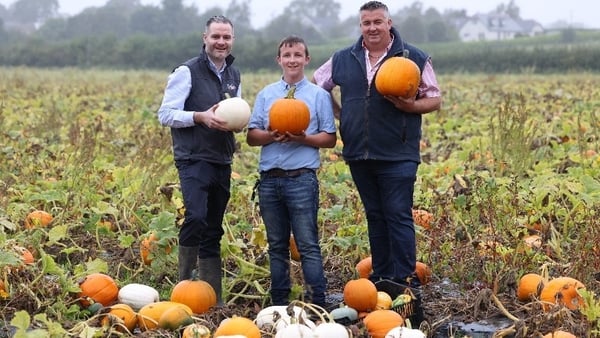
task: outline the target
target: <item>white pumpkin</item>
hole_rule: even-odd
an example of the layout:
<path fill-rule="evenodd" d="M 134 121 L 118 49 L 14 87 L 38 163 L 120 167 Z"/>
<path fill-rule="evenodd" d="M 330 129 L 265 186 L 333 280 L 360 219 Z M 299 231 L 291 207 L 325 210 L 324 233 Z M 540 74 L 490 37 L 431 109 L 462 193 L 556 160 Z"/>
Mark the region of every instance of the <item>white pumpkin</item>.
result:
<path fill-rule="evenodd" d="M 421 331 L 417 329 L 412 329 L 405 327 L 399 326 L 390 330 L 385 336 L 385 338 L 426 338 L 426 335 Z"/>
<path fill-rule="evenodd" d="M 338 323 L 332 322 L 330 323 L 322 323 L 316 326 L 313 331 L 314 338 L 349 338 L 348 328 Z"/>
<path fill-rule="evenodd" d="M 130 306 L 136 311 L 148 304 L 160 301 L 159 300 L 159 294 L 157 290 L 150 286 L 142 284 L 135 283 L 131 283 L 124 286 L 119 290 L 118 295 L 118 299 L 120 303 L 126 304 Z"/>
<path fill-rule="evenodd" d="M 243 99 L 239 97 L 232 97 L 224 100 L 220 101 L 216 110 L 215 111 L 215 115 L 221 118 L 227 122 L 227 126 L 229 130 L 234 131 L 241 131 L 248 123 L 250 116 L 251 110 L 249 104 Z"/>
<path fill-rule="evenodd" d="M 292 320 L 291 316 L 287 312 L 288 306 L 270 306 L 263 309 L 256 315 L 255 322 L 259 329 L 264 330 L 274 329 L 277 332 L 291 324 Z M 293 308 L 295 321 L 301 321 L 312 328 L 316 326 L 308 317 L 306 311 L 302 307 L 294 306 Z"/>
<path fill-rule="evenodd" d="M 347 306 L 342 307 L 336 308 L 331 311 L 330 312 L 331 317 L 336 321 L 342 320 L 355 321 L 358 319 L 358 314 L 357 310 Z"/>
<path fill-rule="evenodd" d="M 302 324 L 294 323 L 295 324 L 290 324 L 278 331 L 274 338 L 312 338 L 314 334 L 312 329 L 307 326 Z"/>

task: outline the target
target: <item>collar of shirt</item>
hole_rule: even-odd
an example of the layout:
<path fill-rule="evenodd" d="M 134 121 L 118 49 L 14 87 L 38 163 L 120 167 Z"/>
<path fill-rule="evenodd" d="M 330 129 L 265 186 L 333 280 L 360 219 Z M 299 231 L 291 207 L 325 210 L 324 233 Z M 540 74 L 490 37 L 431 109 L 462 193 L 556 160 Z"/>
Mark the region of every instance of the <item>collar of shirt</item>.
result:
<path fill-rule="evenodd" d="M 394 37 L 395 36 L 391 35 L 391 40 L 387 46 L 384 53 L 380 56 L 375 64 L 372 66 L 369 57 L 369 51 L 365 44 L 363 39 L 362 46 L 364 51 L 366 68 L 367 77 L 369 85 L 372 82 L 373 78 L 381 63 L 391 48 L 394 41 Z"/>

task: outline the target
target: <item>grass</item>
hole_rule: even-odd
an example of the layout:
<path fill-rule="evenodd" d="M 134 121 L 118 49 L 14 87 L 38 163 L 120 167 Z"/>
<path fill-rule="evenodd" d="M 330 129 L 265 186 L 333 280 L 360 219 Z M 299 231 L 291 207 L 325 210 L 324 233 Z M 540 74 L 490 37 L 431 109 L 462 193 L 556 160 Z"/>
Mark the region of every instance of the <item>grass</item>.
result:
<path fill-rule="evenodd" d="M 158 125 L 155 112 L 160 102 L 167 74 L 141 71 L 57 70 L 0 68 L 0 266 L 7 291 L 0 303 L 1 321 L 23 330 L 31 325 L 44 333 L 80 335 L 87 330 L 99 335 L 106 334 L 90 312 L 78 306 L 78 279 L 92 272 L 103 272 L 113 276 L 119 285 L 142 283 L 155 287 L 166 300 L 176 280 L 176 249 L 168 253 L 163 249 L 174 246 L 182 207 L 172 160 L 169 130 Z M 564 75 L 506 75 L 462 74 L 442 75 L 439 80 L 444 92 L 443 110 L 424 117 L 422 157 L 415 197 L 415 208 L 427 210 L 435 216 L 431 228 L 417 227 L 419 260 L 428 264 L 434 272 L 431 291 L 426 293 L 433 321 L 443 323 L 445 318 L 480 319 L 485 313 L 474 307 L 477 290 L 491 290 L 534 332 L 544 333 L 560 324 L 581 336 L 599 334 L 597 297 L 588 295 L 586 302 L 592 305 L 585 312 L 561 318 L 534 311 L 536 305 L 514 302 L 515 282 L 525 273 L 546 270 L 551 277 L 570 276 L 583 282 L 591 292 L 599 293 L 596 273 L 600 271 L 599 229 L 600 183 L 599 131 L 600 75 L 583 73 Z M 245 135 L 240 132 L 232 182 L 232 196 L 224 222 L 226 233 L 223 242 L 226 299 L 230 301 L 229 314 L 252 316 L 256 309 L 268 304 L 268 265 L 264 227 L 252 196 L 258 161 L 258 150 L 245 144 Z M 340 156 L 342 145 L 322 151 L 320 227 L 330 292 L 339 291 L 354 274 L 354 264 L 369 254 L 364 213 L 348 170 Z M 252 105 L 254 96 L 263 85 L 277 79 L 278 73 L 245 74 L 243 95 Z M 23 229 L 23 221 L 29 210 L 45 210 L 55 215 L 51 228 Z M 161 240 L 151 265 L 143 265 L 139 256 L 139 243 L 150 232 L 158 233 Z M 441 307 L 433 289 L 448 282 L 460 291 Z M 29 248 L 36 258 L 35 264 L 21 268 L 13 248 L 16 244 Z M 292 264 L 295 295 L 302 295 L 302 279 L 298 264 Z M 540 235 L 540 245 L 531 247 L 523 240 L 529 235 Z M 214 326 L 220 314 L 211 313 L 202 317 Z M 117 225 L 114 231 L 98 226 L 100 219 Z"/>

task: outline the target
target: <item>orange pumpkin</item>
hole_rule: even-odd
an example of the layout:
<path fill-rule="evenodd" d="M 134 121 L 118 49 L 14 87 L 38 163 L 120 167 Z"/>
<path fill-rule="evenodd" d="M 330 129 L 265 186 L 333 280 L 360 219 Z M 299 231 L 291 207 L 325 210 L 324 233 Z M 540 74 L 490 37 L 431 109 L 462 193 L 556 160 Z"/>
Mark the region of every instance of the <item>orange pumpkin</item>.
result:
<path fill-rule="evenodd" d="M 211 337 L 211 333 L 209 328 L 204 325 L 198 323 L 194 323 L 185 327 L 182 333 L 182 338 L 209 338 Z"/>
<path fill-rule="evenodd" d="M 433 214 L 425 210 L 419 209 L 413 209 L 412 212 L 412 216 L 415 224 L 425 229 L 430 229 L 433 221 Z"/>
<path fill-rule="evenodd" d="M 134 311 L 129 305 L 120 303 L 110 306 L 109 310 L 103 317 L 101 322 L 103 326 L 116 326 L 118 331 L 122 331 L 121 325 L 125 326 L 129 332 L 133 332 L 133 331 L 137 325 L 137 321 L 138 321 L 136 313 Z"/>
<path fill-rule="evenodd" d="M 310 111 L 307 105 L 301 100 L 295 98 L 294 95 L 296 88 L 292 87 L 288 92 L 286 97 L 276 100 L 271 107 L 269 113 L 269 130 L 276 130 L 281 134 L 288 132 L 292 134 L 301 134 L 308 128 L 310 120 Z"/>
<path fill-rule="evenodd" d="M 49 213 L 45 211 L 41 210 L 34 210 L 27 215 L 24 222 L 25 229 L 31 229 L 39 227 L 46 227 L 53 221 L 53 216 Z"/>
<path fill-rule="evenodd" d="M 86 277 L 79 285 L 81 291 L 78 295 L 81 304 L 85 307 L 89 306 L 91 300 L 104 306 L 108 306 L 117 300 L 118 294 L 118 287 L 113 278 L 105 274 L 99 273 L 92 273 Z"/>
<path fill-rule="evenodd" d="M 187 305 L 176 302 L 170 301 L 158 301 L 160 302 L 151 303 L 144 306 L 139 310 L 137 314 L 138 320 L 138 326 L 141 331 L 152 330 L 158 327 L 158 324 L 161 317 L 165 312 L 175 307 L 182 307 L 188 315 L 192 316 L 193 312 Z"/>
<path fill-rule="evenodd" d="M 290 236 L 289 242 L 290 252 L 291 259 L 299 262 L 301 259 L 299 251 L 294 237 L 292 233 Z"/>
<path fill-rule="evenodd" d="M 372 272 L 372 258 L 373 257 L 369 256 L 362 259 L 356 264 L 355 269 L 357 272 L 359 277 L 362 278 L 368 278 Z"/>
<path fill-rule="evenodd" d="M 524 302 L 529 301 L 533 298 L 537 298 L 544 287 L 544 278 L 540 275 L 536 273 L 529 273 L 522 276 L 519 280 L 517 290 L 517 296 L 518 300 Z"/>
<path fill-rule="evenodd" d="M 187 311 L 184 307 L 178 306 L 166 310 L 160 317 L 157 325 L 161 328 L 173 331 L 177 330 L 193 323 L 193 319 L 191 315 Z"/>
<path fill-rule="evenodd" d="M 371 311 L 375 309 L 377 305 L 377 289 L 373 282 L 366 278 L 361 278 L 357 279 L 351 280 L 345 284 L 343 292 L 344 302 L 346 305 L 360 312 L 367 311 Z"/>
<path fill-rule="evenodd" d="M 4 282 L 1 278 L 0 280 L 0 299 L 5 299 L 9 298 L 9 296 L 8 291 Z"/>
<path fill-rule="evenodd" d="M 540 293 L 540 299 L 543 303 L 544 310 L 548 310 L 551 304 L 563 305 L 569 309 L 574 310 L 583 305 L 583 298 L 577 291 L 580 289 L 585 288 L 585 285 L 576 279 L 569 277 L 558 277 L 547 282 Z"/>
<path fill-rule="evenodd" d="M 543 336 L 543 338 L 577 338 L 577 336 L 568 332 L 560 330 L 556 330 L 558 331 L 551 332 Z"/>
<path fill-rule="evenodd" d="M 382 63 L 375 76 L 375 88 L 383 95 L 389 95 L 406 98 L 412 98 L 416 96 L 421 79 L 420 70 L 416 63 L 406 57 L 395 56 L 389 58 Z"/>
<path fill-rule="evenodd" d="M 425 285 L 429 283 L 431 279 L 432 275 L 432 272 L 428 265 L 422 262 L 418 261 L 416 263 L 416 267 L 415 272 L 419 280 L 421 285 Z"/>
<path fill-rule="evenodd" d="M 404 319 L 401 315 L 396 312 L 392 310 L 376 310 L 369 313 L 363 320 L 363 322 L 369 333 L 372 338 L 384 338 L 389 331 L 395 327 L 404 325 Z"/>
<path fill-rule="evenodd" d="M 176 284 L 171 293 L 170 300 L 176 302 L 184 304 L 190 307 L 195 314 L 201 314 L 206 312 L 213 306 L 217 304 L 216 292 L 210 284 L 202 280 L 182 280 Z"/>
<path fill-rule="evenodd" d="M 143 239 L 140 244 L 140 255 L 142 260 L 145 265 L 150 265 L 152 261 L 152 255 L 155 255 L 160 252 L 161 247 L 160 247 L 158 242 L 160 238 L 152 231 L 148 236 Z M 164 249 L 164 253 L 168 254 L 171 253 L 171 246 L 165 246 Z"/>
<path fill-rule="evenodd" d="M 261 334 L 260 330 L 256 324 L 251 320 L 244 317 L 235 316 L 233 317 L 224 319 L 220 324 L 214 333 L 214 337 L 240 335 L 242 335 L 248 338 L 261 338 Z"/>
<path fill-rule="evenodd" d="M 14 246 L 14 250 L 19 254 L 22 260 L 24 265 L 30 265 L 34 263 L 34 259 L 33 255 L 30 250 L 24 247 L 20 246 Z"/>

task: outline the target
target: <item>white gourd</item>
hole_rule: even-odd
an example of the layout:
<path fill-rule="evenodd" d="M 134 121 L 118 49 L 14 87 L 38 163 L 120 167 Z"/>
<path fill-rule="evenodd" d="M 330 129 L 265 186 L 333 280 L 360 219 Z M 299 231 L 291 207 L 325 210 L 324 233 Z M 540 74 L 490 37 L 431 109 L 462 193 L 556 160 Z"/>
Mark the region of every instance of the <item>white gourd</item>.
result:
<path fill-rule="evenodd" d="M 126 304 L 130 306 L 136 311 L 148 304 L 160 301 L 159 300 L 159 294 L 157 290 L 150 286 L 142 284 L 135 283 L 131 283 L 124 286 L 119 290 L 118 295 L 119 302 Z"/>
<path fill-rule="evenodd" d="M 215 111 L 215 115 L 221 118 L 227 122 L 227 126 L 229 130 L 234 131 L 241 131 L 248 123 L 250 116 L 251 110 L 249 104 L 243 99 L 239 97 L 232 97 L 223 100 L 219 102 L 219 105 Z"/>
<path fill-rule="evenodd" d="M 421 331 L 417 329 L 412 329 L 405 327 L 399 326 L 390 330 L 385 336 L 385 338 L 426 338 L 426 335 Z"/>
<path fill-rule="evenodd" d="M 307 313 L 302 307 L 296 306 L 293 307 L 294 314 L 294 318 L 290 317 L 287 312 L 287 306 L 269 306 L 269 307 L 262 309 L 256 316 L 255 322 L 259 329 L 264 330 L 274 329 L 276 332 L 290 325 L 292 321 L 299 322 L 301 321 L 312 328 L 315 328 L 315 323 L 308 319 Z"/>
<path fill-rule="evenodd" d="M 294 323 L 295 324 L 290 324 L 278 331 L 274 338 L 312 338 L 314 334 L 312 329 L 307 326 L 302 324 Z"/>
<path fill-rule="evenodd" d="M 338 323 L 332 322 L 330 323 L 322 323 L 316 326 L 313 331 L 314 334 L 314 338 L 349 338 L 348 328 Z"/>

